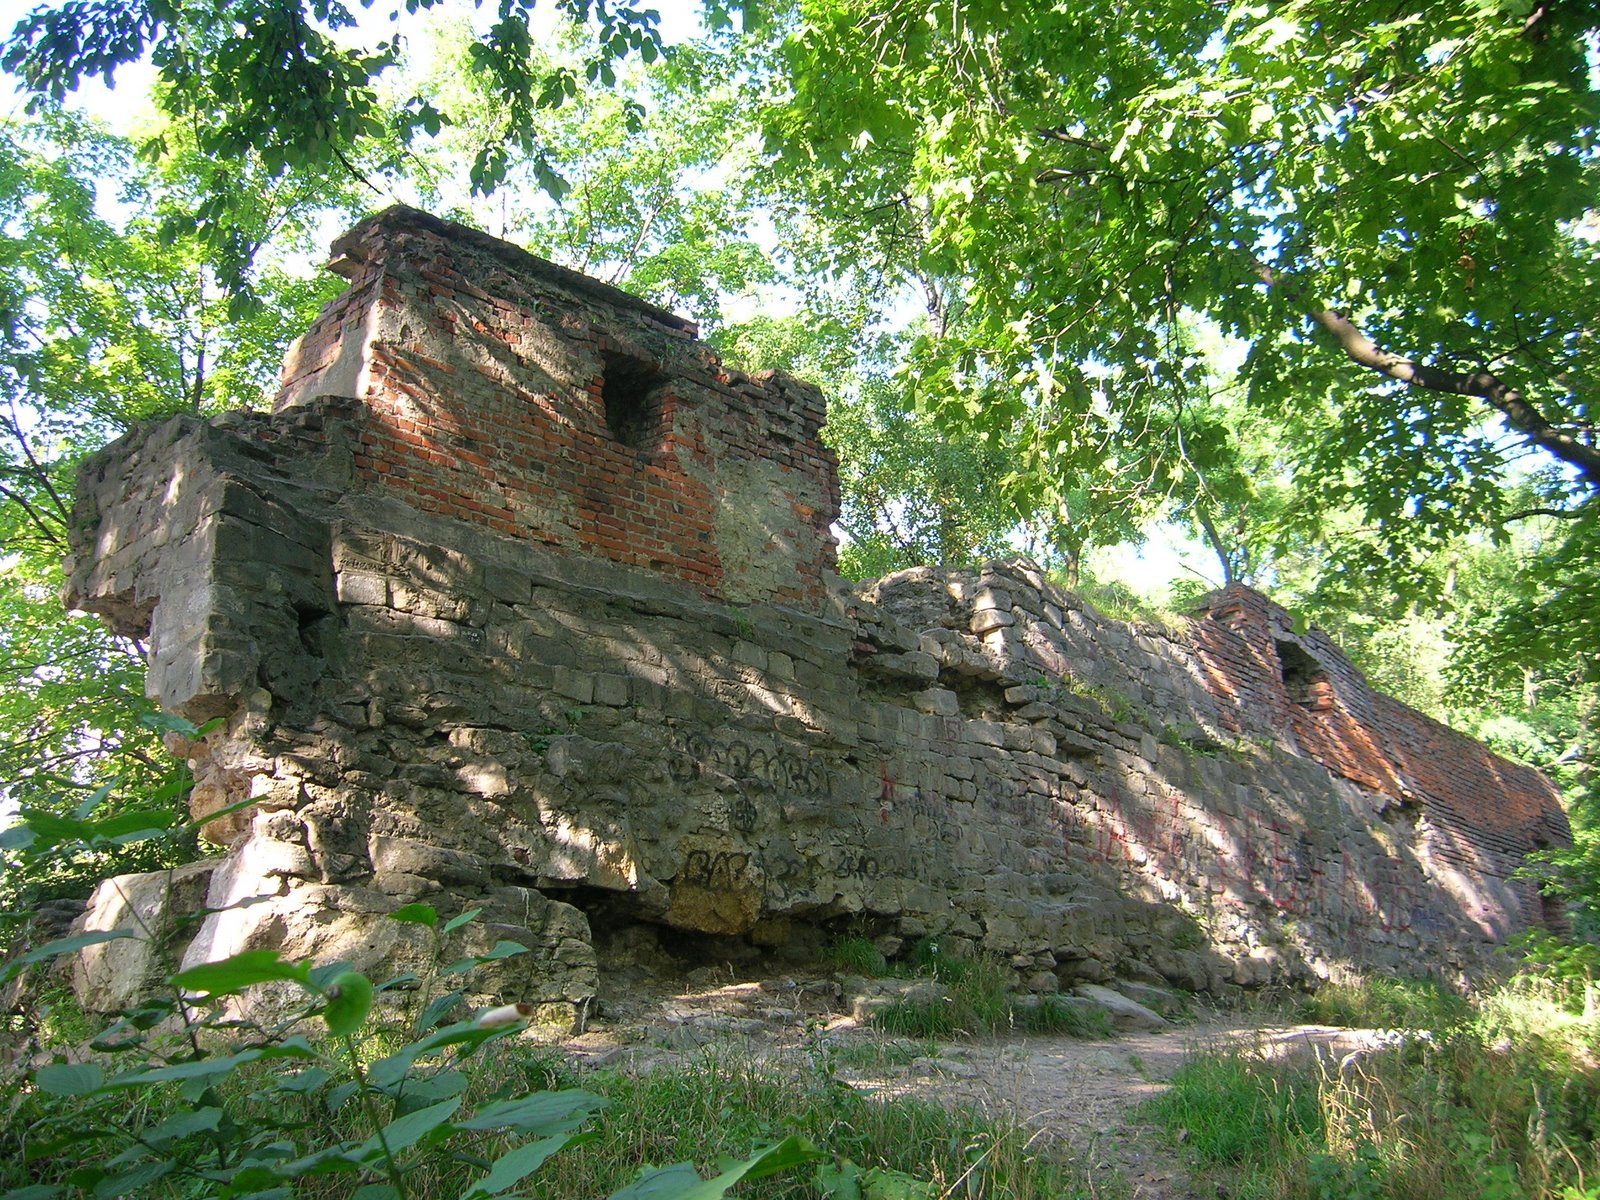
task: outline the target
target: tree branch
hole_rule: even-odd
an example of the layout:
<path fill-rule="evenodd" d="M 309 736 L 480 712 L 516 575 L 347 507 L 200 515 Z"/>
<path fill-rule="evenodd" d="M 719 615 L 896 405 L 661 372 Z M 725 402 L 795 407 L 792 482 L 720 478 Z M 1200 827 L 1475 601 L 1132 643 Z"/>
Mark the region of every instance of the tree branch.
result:
<path fill-rule="evenodd" d="M 1300 303 L 1313 321 L 1332 337 L 1350 361 L 1399 382 L 1429 391 L 1479 398 L 1498 411 L 1509 426 L 1533 444 L 1577 470 L 1586 486 L 1600 492 L 1600 448 L 1589 446 L 1558 429 L 1516 389 L 1488 370 L 1457 372 L 1431 366 L 1382 349 L 1341 312 L 1308 300 L 1302 291 L 1265 265 L 1257 262 L 1255 271 L 1264 284 L 1281 288 L 1285 295 Z"/>
<path fill-rule="evenodd" d="M 1574 510 L 1545 507 L 1536 507 L 1516 511 L 1508 514 L 1501 518 L 1502 523 L 1507 523 L 1540 517 L 1564 520 L 1577 520 L 1589 515 L 1585 509 Z"/>

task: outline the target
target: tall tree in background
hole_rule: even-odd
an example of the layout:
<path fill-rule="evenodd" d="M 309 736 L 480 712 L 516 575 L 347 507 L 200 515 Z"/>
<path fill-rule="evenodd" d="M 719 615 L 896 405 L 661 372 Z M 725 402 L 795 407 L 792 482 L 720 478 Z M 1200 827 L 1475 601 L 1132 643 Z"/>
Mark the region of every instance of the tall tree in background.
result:
<path fill-rule="evenodd" d="M 724 304 L 779 280 L 779 267 L 755 238 L 760 204 L 755 168 L 758 143 L 738 72 L 739 60 L 724 37 L 680 44 L 650 65 L 636 59 L 618 66 L 609 84 L 576 81 L 566 104 L 539 114 L 542 165 L 559 173 L 558 195 L 549 195 L 539 164 L 525 158 L 508 162 L 503 185 L 492 195 L 480 195 L 470 186 L 465 165 L 502 118 L 502 100 L 491 78 L 471 69 L 473 34 L 464 16 L 437 17 L 412 37 L 416 63 L 397 79 L 395 96 L 416 95 L 454 116 L 435 138 L 410 144 L 401 159 L 405 183 L 427 207 L 522 243 L 534 252 L 691 316 L 708 332 L 725 321 Z M 583 55 L 583 32 L 571 28 L 529 52 L 539 71 L 576 73 Z"/>
<path fill-rule="evenodd" d="M 232 164 L 249 161 L 273 181 L 340 168 L 355 180 L 395 169 L 417 133 L 435 134 L 451 119 L 418 94 L 393 102 L 381 85 L 405 56 L 399 19 L 413 20 L 440 0 L 409 0 L 388 7 L 388 21 L 370 19 L 370 2 L 353 7 L 336 0 L 243 0 L 226 4 L 102 0 L 36 7 L 12 31 L 0 60 L 41 103 L 58 103 L 86 78 L 112 83 L 119 69 L 147 60 L 156 72 L 158 101 L 172 128 L 186 130 L 212 168 L 204 177 L 204 197 L 183 232 L 199 239 L 238 309 L 249 299 L 250 262 L 234 243 L 239 186 Z M 493 191 L 516 163 L 528 163 L 543 186 L 557 194 L 566 186 L 544 150 L 540 112 L 558 107 L 576 93 L 581 77 L 611 85 L 619 62 L 632 55 L 653 62 L 663 49 L 655 11 L 630 3 L 558 0 L 544 7 L 587 31 L 582 65 L 545 66 L 536 53 L 533 0 L 499 0 L 493 19 L 471 42 L 469 68 L 489 80 L 500 102 L 474 151 L 469 170 L 476 191 Z M 726 23 L 727 11 L 712 1 L 707 12 Z"/>
<path fill-rule="evenodd" d="M 113 781 L 124 783 L 130 801 L 146 804 L 179 767 L 160 745 L 160 721 L 143 694 L 143 647 L 109 633 L 100 621 L 63 612 L 59 598 L 77 461 L 138 421 L 184 412 L 205 413 L 260 403 L 272 393 L 287 337 L 313 314 L 329 291 L 327 284 L 284 272 L 263 249 L 271 241 L 304 244 L 312 209 L 342 198 L 337 181 L 301 178 L 292 185 L 251 174 L 249 162 L 233 164 L 243 188 L 239 207 L 251 215 L 232 227 L 237 246 L 247 249 L 268 308 L 230 317 L 216 271 L 192 245 L 163 240 L 160 227 L 202 200 L 203 178 L 192 147 L 175 135 L 163 164 L 140 163 L 130 143 L 68 113 L 50 109 L 24 125 L 0 125 L 0 545 L 0 777 L 9 803 L 70 810 Z M 62 864 L 61 886 L 73 887 L 75 864 Z"/>
<path fill-rule="evenodd" d="M 1200 313 L 1253 347 L 1243 370 L 1252 405 L 1294 415 L 1304 439 L 1287 461 L 1323 505 L 1356 504 L 1375 530 L 1368 565 L 1436 543 L 1467 527 L 1491 528 L 1511 516 L 1510 484 L 1532 471 L 1541 483 L 1540 505 L 1571 512 L 1600 486 L 1592 399 L 1597 254 L 1584 226 L 1595 192 L 1596 95 L 1587 62 L 1593 7 L 1491 1 L 1434 5 L 1396 18 L 1391 5 L 1303 0 L 1278 5 L 1038 6 L 986 0 L 941 4 L 806 0 L 787 45 L 792 95 L 770 118 L 771 137 L 816 205 L 844 219 L 903 231 L 897 243 L 964 313 L 932 351 L 943 368 L 941 402 L 960 422 L 1010 421 L 1006 395 L 1049 394 L 1076 419 L 1048 429 L 1042 472 L 1094 469 L 1074 439 L 1077 426 L 1111 423 L 1150 446 L 1148 418 L 1131 397 L 1073 385 L 1075 376 L 1095 367 L 1160 389 L 1169 428 L 1179 429 L 1199 379 L 1179 335 L 1183 312 Z"/>

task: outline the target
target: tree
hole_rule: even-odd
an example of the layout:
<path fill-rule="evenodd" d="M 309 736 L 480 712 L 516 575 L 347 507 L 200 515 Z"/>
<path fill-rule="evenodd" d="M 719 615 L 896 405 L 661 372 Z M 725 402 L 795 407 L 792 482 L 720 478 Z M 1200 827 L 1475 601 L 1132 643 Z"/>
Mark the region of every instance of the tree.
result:
<path fill-rule="evenodd" d="M 158 77 L 158 101 L 175 128 L 188 131 L 201 155 L 213 164 L 193 227 L 235 300 L 236 310 L 248 299 L 249 262 L 234 245 L 238 195 L 233 163 L 253 160 L 271 180 L 341 168 L 357 181 L 395 169 L 417 133 L 435 134 L 453 118 L 419 95 L 390 100 L 379 85 L 404 57 L 399 21 L 435 7 L 439 0 L 406 0 L 387 9 L 388 21 L 364 19 L 340 0 L 245 0 L 224 5 L 163 0 L 89 0 L 35 8 L 15 26 L 0 60 L 34 96 L 31 106 L 58 103 L 88 77 L 112 84 L 119 69 L 148 58 Z M 548 160 L 541 141 L 540 111 L 559 107 L 578 92 L 580 71 L 591 82 L 614 84 L 618 62 L 632 55 L 651 63 L 663 53 L 656 12 L 626 0 L 554 0 L 553 11 L 587 31 L 588 51 L 581 66 L 545 65 L 537 51 L 533 0 L 498 0 L 493 21 L 471 43 L 467 67 L 488 80 L 499 104 L 476 149 L 470 171 L 475 191 L 493 191 L 516 161 L 528 161 L 543 186 L 558 196 L 567 186 Z M 727 25 L 729 9 L 715 0 L 708 0 L 706 11 L 711 22 Z"/>
<path fill-rule="evenodd" d="M 74 474 L 79 459 L 141 420 L 184 412 L 206 413 L 260 402 L 273 389 L 288 337 L 310 319 L 330 291 L 329 283 L 288 274 L 260 249 L 273 239 L 293 242 L 309 233 L 308 196 L 318 205 L 343 198 L 323 180 L 265 181 L 245 162 L 233 164 L 237 175 L 251 184 L 232 234 L 258 263 L 259 285 L 274 309 L 230 318 L 216 274 L 189 244 L 166 242 L 159 234 L 163 222 L 193 204 L 201 161 L 176 135 L 164 164 L 139 163 L 131 144 L 69 114 L 50 109 L 26 125 L 0 124 L 0 545 L 0 775 L 9 804 L 70 813 L 118 780 L 124 785 L 108 804 L 176 803 L 181 767 L 160 744 L 166 724 L 143 694 L 143 646 L 112 634 L 97 619 L 63 613 L 60 597 Z M 105 864 L 61 863 L 49 880 L 5 878 L 8 907 L 21 885 L 72 889 L 101 876 Z M 126 854 L 119 865 L 129 870 L 145 863 Z"/>
<path fill-rule="evenodd" d="M 1591 146 L 1600 114 L 1587 51 L 1597 21 L 1593 7 L 1491 0 L 1432 5 L 1409 15 L 1372 2 L 1036 6 L 989 0 L 941 4 L 803 0 L 785 48 L 792 91 L 772 108 L 769 139 L 811 201 L 835 220 L 917 232 L 898 241 L 915 275 L 936 279 L 961 310 L 939 346 L 941 404 L 960 421 L 1009 424 L 1029 386 L 1062 404 L 1068 423 L 1120 419 L 1143 438 L 1147 420 L 1128 400 L 1071 382 L 1091 366 L 1150 382 L 1176 415 L 1201 382 L 1177 332 L 1189 312 L 1252 344 L 1243 372 L 1252 405 L 1294 417 L 1305 439 L 1286 459 L 1327 506 L 1357 505 L 1384 541 L 1419 545 L 1509 518 L 1511 485 L 1530 472 L 1540 481 L 1540 505 L 1570 510 L 1600 488 L 1592 399 L 1597 251 L 1587 223 L 1596 179 Z M 1041 470 L 1079 472 L 1093 464 L 1064 439 Z"/>
<path fill-rule="evenodd" d="M 431 22 L 412 42 L 425 71 L 405 70 L 396 85 L 453 114 L 453 124 L 432 140 L 408 148 L 405 182 L 416 189 L 423 204 L 527 245 L 531 251 L 694 317 L 708 333 L 724 321 L 725 302 L 776 281 L 780 270 L 753 234 L 759 208 L 753 164 L 759 143 L 738 77 L 738 60 L 722 38 L 678 44 L 665 59 L 620 65 L 609 83 L 577 83 L 567 105 L 540 114 L 541 160 L 511 160 L 496 196 L 475 196 L 464 184 L 463 166 L 502 117 L 502 101 L 491 80 L 470 70 L 472 31 L 463 19 Z M 534 51 L 533 59 L 543 71 L 574 70 L 581 59 L 581 35 L 572 31 Z M 563 179 L 559 196 L 541 195 L 540 163 Z"/>
<path fill-rule="evenodd" d="M 849 579 L 867 579 L 922 564 L 969 565 L 982 558 L 1015 551 L 1007 542 L 1022 518 L 1005 484 L 1015 458 L 1009 446 L 973 435 L 951 437 L 907 403 L 899 368 L 907 337 L 864 328 L 859 304 L 826 302 L 822 295 L 811 295 L 799 316 L 755 317 L 720 330 L 717 343 L 725 357 L 749 370 L 780 369 L 820 385 L 830 401 L 824 436 L 839 456 L 841 485 L 840 572 Z"/>

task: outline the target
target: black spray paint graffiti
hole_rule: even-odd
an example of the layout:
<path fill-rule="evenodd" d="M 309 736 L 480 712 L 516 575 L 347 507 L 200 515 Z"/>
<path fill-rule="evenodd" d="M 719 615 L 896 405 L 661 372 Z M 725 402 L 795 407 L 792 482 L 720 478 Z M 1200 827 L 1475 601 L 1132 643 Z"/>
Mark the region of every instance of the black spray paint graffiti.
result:
<path fill-rule="evenodd" d="M 743 890 L 749 886 L 748 872 L 752 861 L 748 853 L 729 851 L 712 852 L 698 849 L 689 852 L 685 859 L 680 878 L 684 884 L 715 892 L 730 892 Z"/>
<path fill-rule="evenodd" d="M 738 739 L 714 740 L 699 731 L 688 734 L 668 760 L 668 774 L 678 784 L 687 784 L 706 776 L 721 776 L 735 786 L 737 793 L 728 803 L 729 825 L 745 834 L 755 830 L 763 807 L 763 798 L 794 796 L 827 800 L 833 797 L 832 774 L 824 764 L 809 755 L 780 748 L 768 748 Z"/>

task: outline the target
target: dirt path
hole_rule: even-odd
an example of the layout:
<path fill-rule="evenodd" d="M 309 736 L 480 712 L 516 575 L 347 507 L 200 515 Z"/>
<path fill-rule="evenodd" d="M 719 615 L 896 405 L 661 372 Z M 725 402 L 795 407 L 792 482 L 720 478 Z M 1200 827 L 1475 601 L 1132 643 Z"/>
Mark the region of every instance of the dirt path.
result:
<path fill-rule="evenodd" d="M 1039 1036 L 944 1046 L 940 1059 L 901 1074 L 860 1075 L 856 1081 L 892 1094 L 933 1096 L 970 1103 L 998 1116 L 1012 1118 L 1037 1131 L 1042 1142 L 1058 1142 L 1085 1164 L 1088 1184 L 1107 1183 L 1112 1193 L 1142 1200 L 1191 1200 L 1202 1195 L 1170 1139 L 1138 1118 L 1137 1106 L 1162 1092 L 1173 1075 L 1194 1051 L 1243 1046 L 1270 1058 L 1320 1051 L 1342 1054 L 1371 1044 L 1371 1033 L 1317 1026 L 1247 1025 L 1235 1020 L 1214 1020 L 1155 1032 L 1127 1033 L 1107 1042 L 1088 1042 L 1061 1037 Z M 1111 1182 L 1119 1176 L 1125 1190 L 1118 1192 Z"/>
<path fill-rule="evenodd" d="M 755 1054 L 782 1054 L 820 1039 L 836 1047 L 840 1079 L 885 1096 L 907 1095 L 969 1105 L 1034 1130 L 1041 1148 L 1052 1143 L 1085 1164 L 1085 1181 L 1092 1191 L 1137 1200 L 1194 1200 L 1214 1194 L 1194 1182 L 1179 1153 L 1164 1134 L 1140 1121 L 1136 1106 L 1158 1094 L 1194 1051 L 1237 1045 L 1272 1058 L 1320 1050 L 1341 1055 L 1372 1045 L 1372 1033 L 1318 1026 L 1254 1024 L 1239 1016 L 1216 1016 L 1151 1032 L 1126 1032 L 1109 1041 L 1087 1041 L 1044 1035 L 937 1043 L 896 1041 L 839 1012 L 830 981 L 780 979 L 634 997 L 612 1007 L 613 1019 L 567 1048 L 587 1063 L 643 1070 L 729 1040 Z"/>

